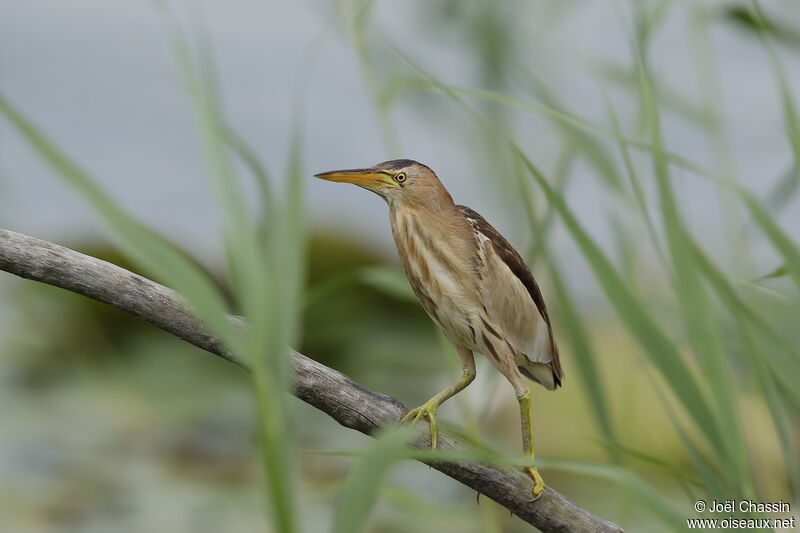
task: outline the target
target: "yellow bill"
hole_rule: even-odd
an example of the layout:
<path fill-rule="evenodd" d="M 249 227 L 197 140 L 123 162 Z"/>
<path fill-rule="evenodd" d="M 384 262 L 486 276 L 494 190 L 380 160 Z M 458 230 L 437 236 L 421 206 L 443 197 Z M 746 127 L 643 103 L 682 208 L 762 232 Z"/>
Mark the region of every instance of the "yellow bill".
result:
<path fill-rule="evenodd" d="M 364 169 L 355 169 L 330 171 L 316 174 L 314 176 L 321 179 L 336 182 L 350 183 L 370 189 L 389 187 L 397 187 L 398 185 L 389 173 L 385 171 L 369 168 Z"/>

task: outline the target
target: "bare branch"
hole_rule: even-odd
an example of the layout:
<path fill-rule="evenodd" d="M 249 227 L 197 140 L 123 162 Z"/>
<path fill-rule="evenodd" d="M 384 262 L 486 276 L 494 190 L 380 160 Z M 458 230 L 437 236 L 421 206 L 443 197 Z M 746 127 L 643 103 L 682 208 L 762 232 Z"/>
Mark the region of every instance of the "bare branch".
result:
<path fill-rule="evenodd" d="M 0 228 L 0 269 L 25 278 L 65 289 L 113 306 L 140 318 L 196 346 L 244 368 L 190 313 L 177 293 L 152 281 L 114 265 L 55 244 Z M 531 502 L 532 483 L 528 476 L 515 469 L 472 463 L 447 463 L 435 462 L 432 467 L 494 500 L 527 522 L 546 532 L 620 532 L 621 528 L 590 513 L 549 487 L 538 501 Z M 396 423 L 408 410 L 396 399 L 367 389 L 341 373 L 296 352 L 292 352 L 294 394 L 302 400 L 326 413 L 343 426 L 371 435 L 381 428 Z M 443 449 L 464 449 L 466 445 L 447 435 L 441 435 L 438 446 Z M 414 445 L 424 447 L 429 445 L 428 437 L 424 436 Z"/>

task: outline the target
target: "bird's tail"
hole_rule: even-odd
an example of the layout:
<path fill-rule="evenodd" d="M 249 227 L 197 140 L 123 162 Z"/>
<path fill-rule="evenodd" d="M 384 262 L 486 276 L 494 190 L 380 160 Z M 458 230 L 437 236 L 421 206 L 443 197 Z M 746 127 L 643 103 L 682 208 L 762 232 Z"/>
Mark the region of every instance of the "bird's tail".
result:
<path fill-rule="evenodd" d="M 534 362 L 529 360 L 526 360 L 518 363 L 518 369 L 524 376 L 541 385 L 551 391 L 557 389 L 561 384 L 561 380 L 553 368 L 551 363 Z"/>

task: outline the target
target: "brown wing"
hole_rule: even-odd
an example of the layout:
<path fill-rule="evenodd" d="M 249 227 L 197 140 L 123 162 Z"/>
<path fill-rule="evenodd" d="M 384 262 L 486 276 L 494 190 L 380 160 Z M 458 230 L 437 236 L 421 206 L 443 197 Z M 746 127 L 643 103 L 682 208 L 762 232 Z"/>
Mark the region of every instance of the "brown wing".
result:
<path fill-rule="evenodd" d="M 552 365 L 556 386 L 560 385 L 563 374 L 550 320 L 541 291 L 531 272 L 520 255 L 500 233 L 478 213 L 466 206 L 458 205 L 457 207 L 467 218 L 473 228 L 489 239 L 495 252 L 525 287 L 538 311 L 547 324 L 552 357 Z"/>

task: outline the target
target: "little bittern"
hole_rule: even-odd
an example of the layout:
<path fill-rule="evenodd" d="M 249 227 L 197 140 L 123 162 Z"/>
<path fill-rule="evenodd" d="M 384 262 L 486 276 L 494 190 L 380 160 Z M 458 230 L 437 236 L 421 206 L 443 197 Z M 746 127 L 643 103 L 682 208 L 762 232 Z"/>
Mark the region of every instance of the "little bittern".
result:
<path fill-rule="evenodd" d="M 463 368 L 462 379 L 407 414 L 403 421 L 418 421 L 421 417 L 429 422 L 432 448 L 436 446 L 437 434 L 436 410 L 442 403 L 468 386 L 475 378 L 474 352 L 483 353 L 513 386 L 519 403 L 524 452 L 527 457 L 534 457 L 531 395 L 523 375 L 552 391 L 560 386 L 563 374 L 547 311 L 539 287 L 521 257 L 499 232 L 471 208 L 455 204 L 451 196 L 430 168 L 412 160 L 402 159 L 384 162 L 369 168 L 324 172 L 314 176 L 328 181 L 351 183 L 374 192 L 383 198 L 389 206 L 392 231 L 405 273 L 420 303 L 456 349 Z M 533 496 L 538 499 L 545 486 L 536 468 L 526 468 L 534 481 Z"/>

